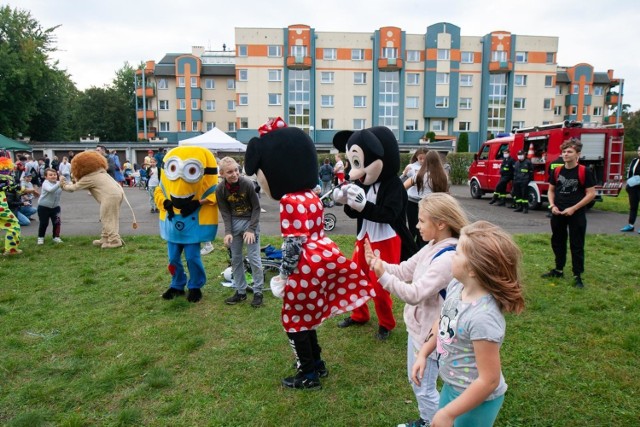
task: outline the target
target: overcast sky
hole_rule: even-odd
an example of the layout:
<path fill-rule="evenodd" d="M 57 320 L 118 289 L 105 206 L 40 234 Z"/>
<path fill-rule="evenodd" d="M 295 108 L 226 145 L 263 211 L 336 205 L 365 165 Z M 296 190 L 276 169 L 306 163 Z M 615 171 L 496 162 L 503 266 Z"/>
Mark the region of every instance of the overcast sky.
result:
<path fill-rule="evenodd" d="M 259 1 L 251 0 L 230 1 L 210 0 L 7 0 L 11 7 L 27 10 L 45 28 L 61 25 L 55 32 L 59 51 L 54 56 L 69 73 L 79 89 L 110 84 L 117 70 L 126 62 L 134 65 L 146 60 L 159 60 L 167 53 L 190 53 L 192 45 L 201 45 L 214 50 L 221 50 L 222 44 L 234 47 L 234 27 L 256 27 L 279 28 L 294 24 L 307 24 L 318 31 L 353 32 L 371 32 L 383 26 L 396 26 L 410 34 L 425 34 L 427 26 L 440 22 L 448 22 L 461 27 L 461 36 L 481 36 L 498 29 L 521 35 L 559 36 L 558 64 L 566 67 L 585 62 L 594 66 L 596 71 L 615 70 L 614 76 L 625 79 L 624 103 L 631 104 L 632 112 L 640 109 L 640 2 L 636 0 L 456 0 L 448 2 L 429 0 L 326 0 L 322 1 L 286 0 Z"/>

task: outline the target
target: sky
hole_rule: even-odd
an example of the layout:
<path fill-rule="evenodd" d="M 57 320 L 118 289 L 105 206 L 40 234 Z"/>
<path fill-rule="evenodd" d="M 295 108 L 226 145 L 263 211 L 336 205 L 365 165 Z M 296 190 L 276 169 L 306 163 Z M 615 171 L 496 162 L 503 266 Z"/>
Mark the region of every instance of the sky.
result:
<path fill-rule="evenodd" d="M 518 35 L 559 36 L 558 64 L 565 67 L 588 62 L 600 73 L 613 68 L 615 77 L 624 79 L 624 103 L 631 105 L 630 111 L 640 110 L 640 60 L 638 56 L 640 37 L 640 2 L 636 0 L 597 1 L 593 0 L 454 0 L 447 2 L 431 0 L 336 0 L 312 1 L 273 0 L 269 2 L 250 0 L 233 1 L 207 0 L 4 0 L 10 7 L 28 11 L 45 28 L 60 26 L 54 33 L 58 51 L 51 56 L 59 62 L 59 68 L 67 70 L 79 90 L 111 84 L 116 72 L 127 62 L 133 66 L 147 60 L 159 61 L 167 53 L 191 53 L 191 47 L 197 45 L 213 50 L 221 50 L 223 43 L 233 49 L 235 27 L 283 28 L 293 24 L 306 24 L 320 32 L 372 32 L 384 26 L 395 26 L 410 34 L 424 34 L 428 26 L 440 22 L 447 22 L 460 27 L 462 36 L 482 36 L 500 29 Z"/>

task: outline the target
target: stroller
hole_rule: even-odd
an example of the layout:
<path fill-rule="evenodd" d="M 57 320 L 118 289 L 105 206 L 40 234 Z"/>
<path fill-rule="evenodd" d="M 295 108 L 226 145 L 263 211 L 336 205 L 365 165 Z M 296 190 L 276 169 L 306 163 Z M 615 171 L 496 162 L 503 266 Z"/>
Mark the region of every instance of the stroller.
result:
<path fill-rule="evenodd" d="M 325 231 L 331 231 L 335 228 L 337 221 L 337 217 L 333 214 L 325 210 L 323 214 L 323 219 L 324 223 L 323 227 Z M 320 199 L 325 207 L 325 208 L 334 206 L 334 201 L 333 203 L 332 196 L 333 190 L 340 185 L 335 185 L 330 188 L 330 190 L 323 195 L 321 195 Z"/>
<path fill-rule="evenodd" d="M 271 278 L 279 273 L 282 260 L 282 251 L 270 245 L 261 248 L 261 252 L 265 255 L 261 256 L 262 267 L 264 275 L 264 285 L 263 290 L 266 291 L 270 289 L 269 285 Z M 233 287 L 233 280 L 231 264 L 231 249 L 227 248 L 229 266 L 221 274 L 223 277 L 222 285 L 226 287 Z M 253 280 L 251 276 L 251 269 L 248 258 L 244 257 L 243 261 L 245 272 L 246 280 L 248 284 L 247 291 L 249 292 L 253 292 Z"/>

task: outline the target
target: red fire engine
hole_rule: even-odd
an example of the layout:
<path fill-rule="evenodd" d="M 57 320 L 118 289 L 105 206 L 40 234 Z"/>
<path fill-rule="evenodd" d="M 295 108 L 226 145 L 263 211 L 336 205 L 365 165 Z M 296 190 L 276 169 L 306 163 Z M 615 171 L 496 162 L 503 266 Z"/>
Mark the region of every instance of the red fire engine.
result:
<path fill-rule="evenodd" d="M 547 196 L 549 165 L 561 156 L 560 145 L 571 138 L 577 138 L 582 142 L 583 146 L 579 163 L 587 167 L 596 179 L 597 200 L 602 200 L 602 195 L 617 196 L 621 190 L 624 171 L 624 151 L 623 147 L 624 129 L 621 125 L 599 126 L 586 123 L 564 121 L 560 123 L 519 129 L 513 134 L 486 141 L 479 149 L 469 170 L 468 174 L 471 196 L 479 200 L 485 193 L 493 193 L 500 178 L 500 167 L 503 149 L 509 148 L 510 154 L 514 159 L 518 150 L 524 150 L 534 166 L 534 179 L 529 184 L 528 198 L 530 209 L 538 209 Z"/>

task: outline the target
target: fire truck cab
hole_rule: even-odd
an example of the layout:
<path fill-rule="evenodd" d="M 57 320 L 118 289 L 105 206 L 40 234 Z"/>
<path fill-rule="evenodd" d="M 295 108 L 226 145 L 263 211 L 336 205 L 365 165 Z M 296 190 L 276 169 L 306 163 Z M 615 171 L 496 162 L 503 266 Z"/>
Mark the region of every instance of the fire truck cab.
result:
<path fill-rule="evenodd" d="M 528 198 L 530 210 L 539 208 L 546 199 L 550 164 L 561 157 L 560 145 L 571 138 L 577 138 L 582 142 L 583 146 L 579 163 L 585 165 L 594 176 L 596 181 L 597 200 L 602 200 L 603 195 L 617 196 L 622 188 L 624 172 L 624 129 L 621 125 L 603 126 L 565 121 L 560 123 L 519 129 L 513 134 L 484 142 L 474 156 L 474 160 L 469 169 L 468 178 L 472 197 L 478 199 L 486 193 L 493 193 L 500 179 L 500 165 L 502 161 L 502 151 L 507 147 L 515 161 L 518 150 L 524 150 L 534 166 L 534 178 L 529 184 Z"/>

